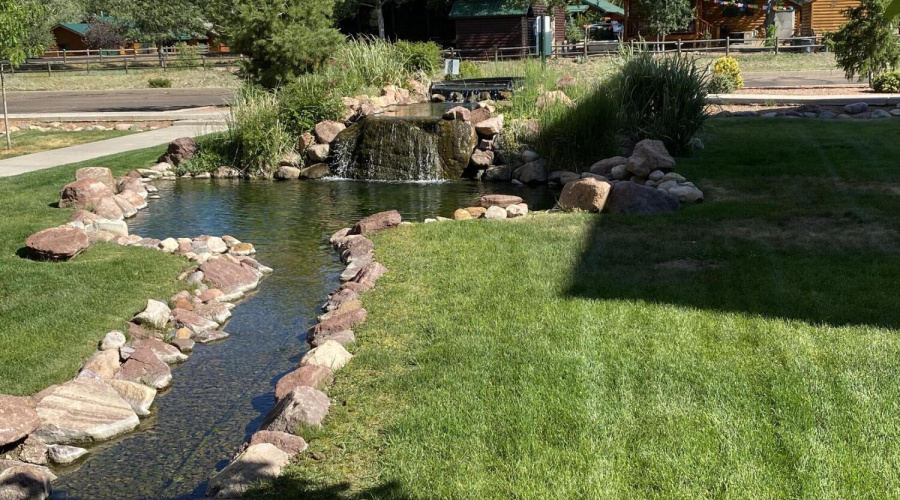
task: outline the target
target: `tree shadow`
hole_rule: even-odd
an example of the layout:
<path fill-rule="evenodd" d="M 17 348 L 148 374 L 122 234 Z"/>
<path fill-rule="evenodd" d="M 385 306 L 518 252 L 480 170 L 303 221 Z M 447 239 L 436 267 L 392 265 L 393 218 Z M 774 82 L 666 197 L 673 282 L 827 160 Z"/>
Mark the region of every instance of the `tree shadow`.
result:
<path fill-rule="evenodd" d="M 389 481 L 379 485 L 353 492 L 349 483 L 342 483 L 326 485 L 321 485 L 302 479 L 287 477 L 280 477 L 265 489 L 256 489 L 248 492 L 241 498 L 248 498 L 264 500 L 295 500 L 301 498 L 305 500 L 373 500 L 380 499 L 403 500 L 411 500 L 411 496 L 403 491 L 402 487 L 395 481 Z"/>
<path fill-rule="evenodd" d="M 803 321 L 834 326 L 865 325 L 892 328 L 900 327 L 900 305 L 895 286 L 900 278 L 900 246 L 894 237 L 896 230 L 883 231 L 883 226 L 845 216 L 763 219 L 741 219 L 694 217 L 683 212 L 670 216 L 598 216 L 588 236 L 579 260 L 573 269 L 566 293 L 571 296 L 607 300 L 632 300 Z"/>

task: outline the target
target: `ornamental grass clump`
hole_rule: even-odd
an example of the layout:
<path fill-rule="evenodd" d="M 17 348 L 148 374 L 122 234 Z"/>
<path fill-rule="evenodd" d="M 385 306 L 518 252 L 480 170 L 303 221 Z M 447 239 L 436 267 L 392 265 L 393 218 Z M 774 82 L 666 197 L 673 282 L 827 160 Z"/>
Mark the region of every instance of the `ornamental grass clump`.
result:
<path fill-rule="evenodd" d="M 282 156 L 293 150 L 295 142 L 286 125 L 281 119 L 280 107 L 277 94 L 259 87 L 247 85 L 239 90 L 231 107 L 231 112 L 227 122 L 227 130 L 219 148 L 220 155 L 224 158 L 232 158 L 232 165 L 255 177 L 270 177 Z"/>
<path fill-rule="evenodd" d="M 299 138 L 303 133 L 311 131 L 318 122 L 329 120 L 339 120 L 344 109 L 340 95 L 336 89 L 337 83 L 323 75 L 313 74 L 307 74 L 299 77 L 291 83 L 281 88 L 278 95 L 281 120 L 295 138 Z"/>
<path fill-rule="evenodd" d="M 406 62 L 400 50 L 390 42 L 371 37 L 361 37 L 350 39 L 340 46 L 333 58 L 329 62 L 328 73 L 343 75 L 344 85 L 358 88 L 371 87 L 380 87 L 386 85 L 400 85 L 407 75 Z"/>

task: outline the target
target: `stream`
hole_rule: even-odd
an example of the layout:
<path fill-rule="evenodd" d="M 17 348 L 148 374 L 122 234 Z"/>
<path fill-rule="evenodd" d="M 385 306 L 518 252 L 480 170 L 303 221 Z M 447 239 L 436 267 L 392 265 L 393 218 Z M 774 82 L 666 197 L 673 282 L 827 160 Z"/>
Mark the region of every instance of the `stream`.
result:
<path fill-rule="evenodd" d="M 373 213 L 390 209 L 399 209 L 405 220 L 422 221 L 425 217 L 450 216 L 456 208 L 470 206 L 480 195 L 498 192 L 521 195 L 532 210 L 548 209 L 555 201 L 548 188 L 518 188 L 510 184 L 484 184 L 472 182 L 415 183 L 361 182 L 352 181 L 288 182 L 209 180 L 183 180 L 174 182 L 156 182 L 162 199 L 150 201 L 149 208 L 128 221 L 132 233 L 155 238 L 230 235 L 256 246 L 258 261 L 274 269 L 274 273 L 261 281 L 259 290 L 241 302 L 224 328 L 232 337 L 214 344 L 198 345 L 188 361 L 174 368 L 172 388 L 157 397 L 152 415 L 143 420 L 138 430 L 122 438 L 92 447 L 87 458 L 69 469 L 60 469 L 52 498 L 59 500 L 191 499 L 205 497 L 208 479 L 227 464 L 245 439 L 257 430 L 266 413 L 274 406 L 274 382 L 296 367 L 306 349 L 305 330 L 313 325 L 327 294 L 337 287 L 342 266 L 326 240 L 335 231 Z"/>

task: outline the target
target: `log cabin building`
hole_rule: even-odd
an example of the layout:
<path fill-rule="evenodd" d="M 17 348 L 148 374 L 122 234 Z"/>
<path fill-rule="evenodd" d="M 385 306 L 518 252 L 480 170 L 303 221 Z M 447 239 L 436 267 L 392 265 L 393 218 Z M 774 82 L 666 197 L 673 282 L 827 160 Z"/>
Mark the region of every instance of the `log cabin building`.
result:
<path fill-rule="evenodd" d="M 766 17 L 766 11 L 761 8 L 741 7 L 730 5 L 735 2 L 723 2 L 715 0 L 691 0 L 695 15 L 694 21 L 684 30 L 672 34 L 666 38 L 672 40 L 696 40 L 706 38 L 720 39 L 728 37 L 735 33 L 757 32 L 759 37 L 764 36 L 763 27 Z M 787 38 L 791 36 L 817 36 L 838 30 L 846 21 L 843 10 L 859 5 L 859 0 L 785 0 L 781 6 L 791 8 L 775 14 L 779 38 Z M 627 38 L 632 39 L 643 37 L 649 40 L 653 38 L 632 7 L 633 0 L 625 0 L 625 32 Z M 742 0 L 743 3 L 761 7 L 767 3 L 763 0 Z"/>
<path fill-rule="evenodd" d="M 496 49 L 532 47 L 535 45 L 534 25 L 536 16 L 552 15 L 553 19 L 552 27 L 554 45 L 564 42 L 566 17 L 565 12 L 554 10 L 551 14 L 544 5 L 524 6 L 514 6 L 503 0 L 457 0 L 451 9 L 450 18 L 456 25 L 456 49 L 467 56 L 490 56 Z"/>

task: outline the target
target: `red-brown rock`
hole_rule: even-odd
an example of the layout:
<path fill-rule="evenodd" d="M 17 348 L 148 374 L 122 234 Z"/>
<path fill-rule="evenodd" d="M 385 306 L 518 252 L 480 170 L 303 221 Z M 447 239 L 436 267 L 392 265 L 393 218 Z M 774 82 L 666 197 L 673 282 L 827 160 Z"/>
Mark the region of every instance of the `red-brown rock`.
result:
<path fill-rule="evenodd" d="M 350 236 L 341 240 L 339 247 L 341 261 L 346 265 L 352 262 L 371 255 L 374 250 L 374 243 L 369 239 L 358 235 Z"/>
<path fill-rule="evenodd" d="M 157 160 L 160 163 L 164 162 L 176 166 L 182 162 L 191 158 L 197 153 L 198 148 L 193 138 L 186 137 L 176 139 L 169 144 L 166 153 Z"/>
<path fill-rule="evenodd" d="M 91 179 L 105 183 L 110 189 L 116 189 L 116 182 L 109 168 L 101 167 L 85 167 L 76 170 L 75 176 L 76 180 Z"/>
<path fill-rule="evenodd" d="M 343 123 L 335 121 L 324 121 L 317 124 L 314 130 L 316 138 L 320 144 L 329 144 L 334 141 L 338 134 L 347 128 Z"/>
<path fill-rule="evenodd" d="M 334 383 L 333 371 L 329 368 L 325 366 L 311 365 L 305 365 L 287 374 L 277 382 L 275 390 L 275 397 L 276 401 L 280 400 L 294 389 L 303 386 L 312 387 L 319 390 L 322 390 Z"/>
<path fill-rule="evenodd" d="M 115 194 L 113 190 L 102 181 L 96 179 L 86 178 L 84 179 L 75 181 L 66 185 L 61 191 L 59 205 L 60 208 L 90 208 L 94 206 L 96 202 L 105 197 L 111 196 Z"/>
<path fill-rule="evenodd" d="M 0 395 L 0 448 L 20 440 L 26 437 L 40 425 L 40 419 L 34 408 L 34 403 L 30 398 L 7 395 Z"/>
<path fill-rule="evenodd" d="M 488 208 L 492 206 L 497 206 L 501 208 L 505 208 L 511 205 L 522 203 L 523 199 L 520 197 L 511 195 L 494 194 L 482 196 L 479 200 L 479 205 L 484 208 Z"/>
<path fill-rule="evenodd" d="M 478 108 L 470 111 L 469 120 L 473 125 L 476 125 L 491 118 L 491 114 L 489 110 L 485 108 Z"/>
<path fill-rule="evenodd" d="M 217 288 L 224 293 L 221 300 L 231 300 L 240 297 L 244 293 L 257 287 L 259 280 L 259 276 L 256 270 L 249 266 L 232 262 L 225 258 L 210 259 L 201 265 L 200 269 L 204 274 L 204 280 L 211 286 Z"/>
<path fill-rule="evenodd" d="M 172 377 L 170 367 L 158 357 L 150 347 L 143 346 L 137 348 L 130 356 L 128 360 L 123 364 L 121 370 L 116 374 L 116 379 L 139 383 L 143 384 L 156 389 L 162 389 L 168 386 L 171 382 Z"/>
<path fill-rule="evenodd" d="M 351 281 L 363 284 L 364 286 L 369 285 L 374 286 L 378 279 L 384 275 L 388 270 L 385 266 L 377 262 L 371 262 L 363 267 Z"/>
<path fill-rule="evenodd" d="M 288 454 L 292 456 L 306 450 L 308 445 L 302 437 L 284 432 L 262 430 L 257 432 L 252 436 L 248 446 L 252 446 L 265 443 L 271 444 Z"/>
<path fill-rule="evenodd" d="M 606 205 L 612 187 L 610 183 L 591 178 L 586 178 L 566 184 L 562 191 L 559 201 L 559 205 L 565 210 L 580 210 L 590 212 L 599 212 L 603 210 Z"/>
<path fill-rule="evenodd" d="M 331 333 L 335 333 L 352 329 L 352 327 L 366 320 L 367 314 L 366 309 L 356 309 L 340 315 L 330 318 L 311 327 L 307 332 L 307 337 L 310 341 L 316 338 L 316 336 Z"/>
<path fill-rule="evenodd" d="M 354 235 L 360 234 L 363 235 L 381 231 L 399 226 L 402 221 L 401 214 L 395 210 L 391 210 L 374 214 L 360 220 L 351 230 L 349 234 Z"/>
<path fill-rule="evenodd" d="M 34 258 L 54 260 L 67 260 L 74 257 L 90 246 L 90 240 L 83 230 L 65 225 L 54 228 L 47 229 L 34 234 L 27 238 L 25 244 L 28 251 Z"/>

